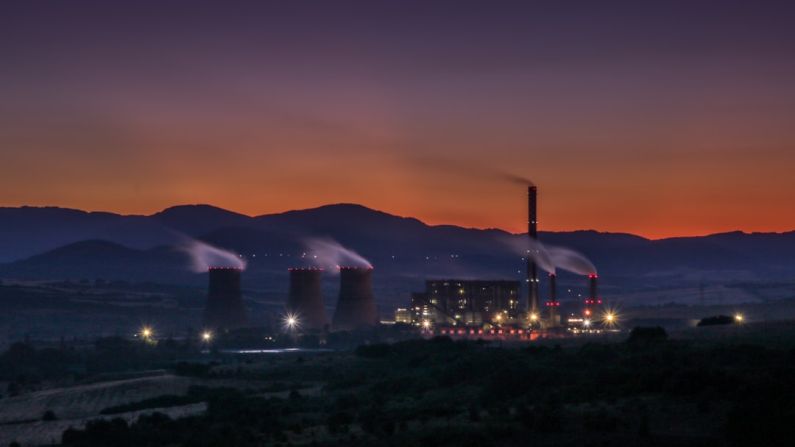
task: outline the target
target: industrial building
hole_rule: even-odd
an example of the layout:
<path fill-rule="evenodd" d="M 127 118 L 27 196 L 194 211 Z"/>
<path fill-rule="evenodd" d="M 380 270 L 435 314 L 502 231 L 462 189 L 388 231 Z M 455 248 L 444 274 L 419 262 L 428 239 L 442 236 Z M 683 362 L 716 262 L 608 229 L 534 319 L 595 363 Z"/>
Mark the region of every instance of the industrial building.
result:
<path fill-rule="evenodd" d="M 448 279 L 444 280 L 426 280 L 426 291 L 412 294 L 411 313 L 412 323 L 418 325 L 428 322 L 435 324 L 448 324 L 478 326 L 485 323 L 494 324 L 506 324 L 519 321 L 521 317 L 519 302 L 520 281 L 511 280 L 473 280 Z"/>
<path fill-rule="evenodd" d="M 410 309 L 406 308 L 397 308 L 395 312 L 395 323 L 406 324 L 412 324 L 412 313 Z"/>

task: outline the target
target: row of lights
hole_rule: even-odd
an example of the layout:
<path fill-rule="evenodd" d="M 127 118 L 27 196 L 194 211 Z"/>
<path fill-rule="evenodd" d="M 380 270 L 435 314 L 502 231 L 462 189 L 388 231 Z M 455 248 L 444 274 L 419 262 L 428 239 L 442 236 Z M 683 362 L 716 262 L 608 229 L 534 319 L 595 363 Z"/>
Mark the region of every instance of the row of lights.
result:
<path fill-rule="evenodd" d="M 143 326 L 140 330 L 136 336 L 147 342 L 151 342 L 155 340 L 155 332 L 151 326 Z M 210 342 L 214 337 L 213 333 L 208 330 L 204 330 L 200 335 L 201 340 L 206 343 Z"/>
<path fill-rule="evenodd" d="M 285 329 L 292 331 L 300 327 L 300 322 L 297 315 L 293 314 L 288 314 L 284 316 L 283 322 Z M 154 329 L 150 326 L 143 326 L 135 336 L 138 337 L 145 341 L 150 342 L 155 341 L 155 334 Z M 212 341 L 214 337 L 213 331 L 205 330 L 200 335 L 201 340 L 206 343 L 208 343 Z"/>

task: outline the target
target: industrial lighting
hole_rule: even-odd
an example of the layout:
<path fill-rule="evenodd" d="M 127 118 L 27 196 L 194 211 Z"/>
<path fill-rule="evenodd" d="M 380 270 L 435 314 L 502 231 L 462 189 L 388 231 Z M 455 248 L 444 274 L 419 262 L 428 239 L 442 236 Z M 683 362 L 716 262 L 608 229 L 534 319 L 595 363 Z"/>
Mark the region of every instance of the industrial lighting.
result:
<path fill-rule="evenodd" d="M 285 329 L 292 331 L 300 326 L 300 321 L 297 315 L 289 313 L 284 316 L 283 323 Z"/>
<path fill-rule="evenodd" d="M 140 334 L 142 338 L 147 339 L 151 338 L 153 335 L 153 331 L 150 327 L 146 326 L 145 326 L 141 329 Z"/>
<path fill-rule="evenodd" d="M 201 335 L 202 341 L 207 342 L 211 341 L 213 337 L 213 336 L 212 332 L 208 331 L 204 331 Z"/>
<path fill-rule="evenodd" d="M 531 321 L 537 321 L 539 317 L 536 313 L 531 313 L 530 318 Z"/>
<path fill-rule="evenodd" d="M 743 315 L 738 313 L 739 314 L 735 314 L 735 322 L 737 323 L 741 323 L 744 321 L 744 317 Z"/>

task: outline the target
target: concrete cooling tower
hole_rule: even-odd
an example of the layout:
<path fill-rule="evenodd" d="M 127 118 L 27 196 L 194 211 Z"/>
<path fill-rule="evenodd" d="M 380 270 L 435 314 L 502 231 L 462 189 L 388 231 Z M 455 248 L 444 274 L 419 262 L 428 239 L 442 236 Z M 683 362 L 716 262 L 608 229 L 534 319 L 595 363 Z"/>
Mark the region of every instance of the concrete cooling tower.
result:
<path fill-rule="evenodd" d="M 325 311 L 321 291 L 321 277 L 323 270 L 319 268 L 289 268 L 290 282 L 290 286 L 288 298 L 285 306 L 287 311 L 296 316 L 302 329 L 317 330 L 322 330 L 328 325 L 328 321 Z"/>
<path fill-rule="evenodd" d="M 246 311 L 242 300 L 241 283 L 241 269 L 235 268 L 209 268 L 209 283 L 207 301 L 204 316 L 204 324 L 207 329 L 226 330 L 246 327 L 247 323 Z"/>
<path fill-rule="evenodd" d="M 378 318 L 375 300 L 372 289 L 372 267 L 340 267 L 340 291 L 337 306 L 333 318 L 332 325 L 335 330 L 350 330 L 367 327 L 371 327 L 377 324 Z"/>

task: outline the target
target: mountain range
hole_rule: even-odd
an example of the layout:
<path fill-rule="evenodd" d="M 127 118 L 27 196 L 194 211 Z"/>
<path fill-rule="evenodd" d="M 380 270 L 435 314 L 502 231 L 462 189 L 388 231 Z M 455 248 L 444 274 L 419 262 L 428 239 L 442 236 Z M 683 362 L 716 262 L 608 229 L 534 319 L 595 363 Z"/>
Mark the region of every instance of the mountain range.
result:
<path fill-rule="evenodd" d="M 309 209 L 251 217 L 208 205 L 176 206 L 148 216 L 134 216 L 48 207 L 0 208 L 0 278 L 44 279 L 97 278 L 199 285 L 204 277 L 191 271 L 188 255 L 177 247 L 191 237 L 234 252 L 247 259 L 246 286 L 275 298 L 286 290 L 286 268 L 314 263 L 311 254 L 307 255 L 306 239 L 319 237 L 330 238 L 366 257 L 376 268 L 376 291 L 389 302 L 404 302 L 409 291 L 421 288 L 423 279 L 443 277 L 522 279 L 523 271 L 522 254 L 510 245 L 524 237 L 493 229 L 473 229 L 447 225 L 430 226 L 414 218 L 396 216 L 354 204 L 338 204 Z M 594 262 L 603 281 L 605 293 L 685 287 L 703 284 L 730 284 L 792 281 L 795 277 L 795 233 L 732 233 L 653 240 L 630 234 L 589 231 L 541 232 L 539 237 L 544 243 L 578 250 Z M 562 274 L 562 284 L 576 287 L 583 283 L 579 276 Z M 329 275 L 329 285 L 335 280 Z"/>

